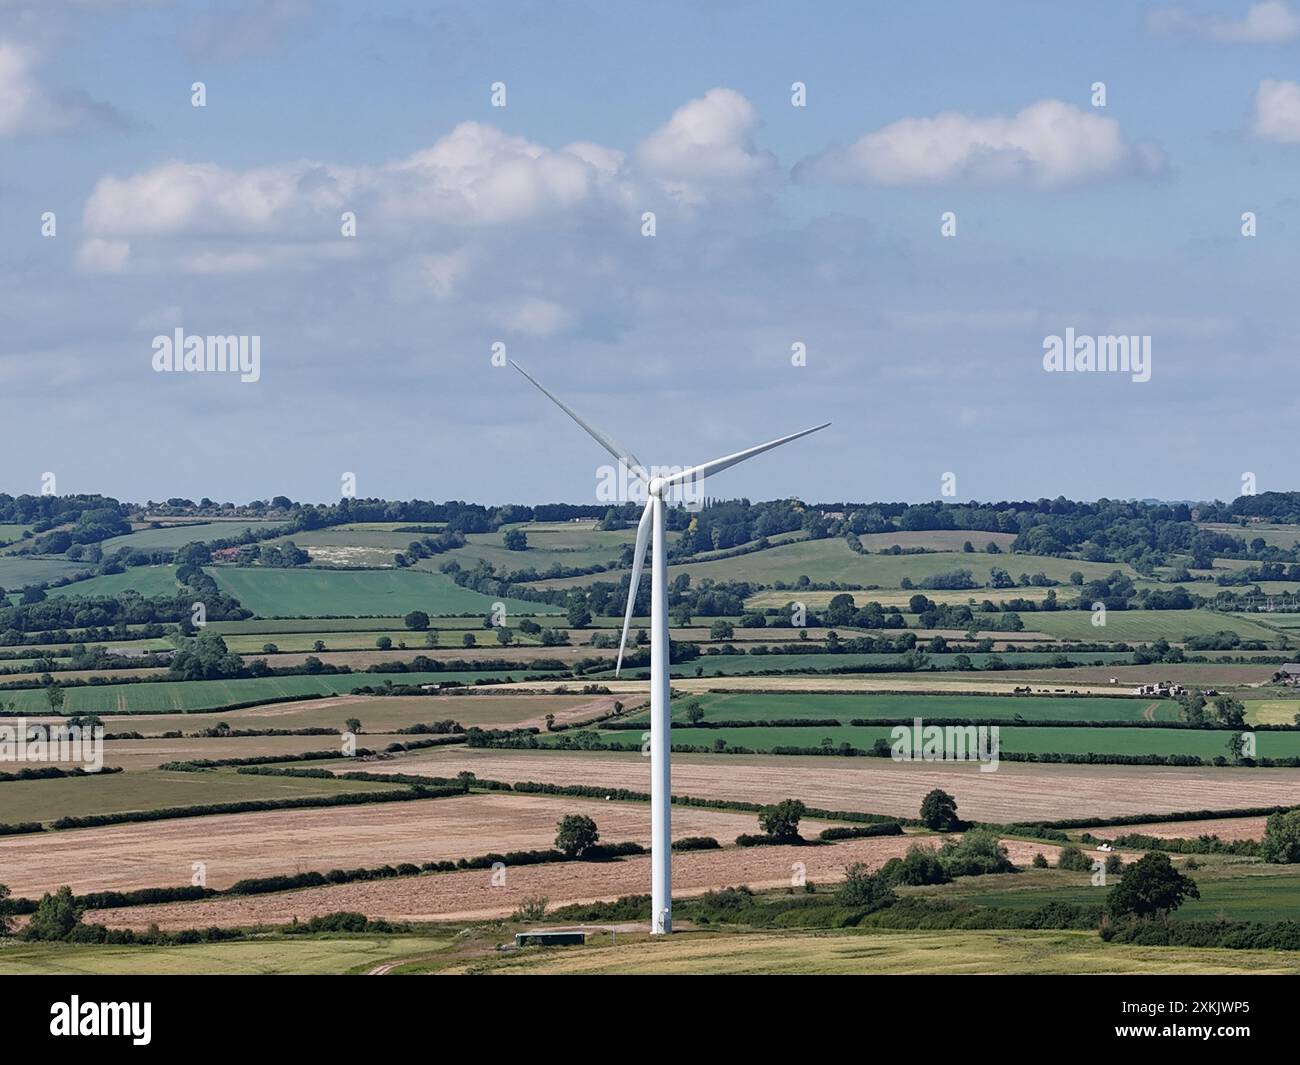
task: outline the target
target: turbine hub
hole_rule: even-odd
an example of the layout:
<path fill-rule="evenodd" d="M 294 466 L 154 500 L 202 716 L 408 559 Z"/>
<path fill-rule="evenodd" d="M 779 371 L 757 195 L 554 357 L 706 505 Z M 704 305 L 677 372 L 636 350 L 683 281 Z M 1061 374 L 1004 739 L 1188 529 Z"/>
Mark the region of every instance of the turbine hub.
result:
<path fill-rule="evenodd" d="M 649 494 L 654 497 L 661 498 L 666 487 L 663 478 L 659 477 L 655 477 L 650 480 L 647 489 Z"/>

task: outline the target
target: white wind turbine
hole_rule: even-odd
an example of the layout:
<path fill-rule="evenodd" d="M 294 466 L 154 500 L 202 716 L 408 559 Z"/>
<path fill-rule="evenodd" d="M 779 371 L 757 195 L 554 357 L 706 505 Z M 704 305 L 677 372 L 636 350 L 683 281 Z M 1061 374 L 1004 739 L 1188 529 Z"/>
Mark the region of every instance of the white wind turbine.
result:
<path fill-rule="evenodd" d="M 661 476 L 653 475 L 630 451 L 590 424 L 512 360 L 516 369 L 584 429 L 647 487 L 647 502 L 638 525 L 626 609 L 616 669 L 616 677 L 621 668 L 648 540 L 653 542 L 651 586 L 651 678 L 650 682 L 651 710 L 652 910 L 652 934 L 671 933 L 671 806 L 669 654 L 665 528 L 665 496 L 674 486 L 699 481 L 763 452 L 830 426 L 828 422 L 692 467 Z"/>

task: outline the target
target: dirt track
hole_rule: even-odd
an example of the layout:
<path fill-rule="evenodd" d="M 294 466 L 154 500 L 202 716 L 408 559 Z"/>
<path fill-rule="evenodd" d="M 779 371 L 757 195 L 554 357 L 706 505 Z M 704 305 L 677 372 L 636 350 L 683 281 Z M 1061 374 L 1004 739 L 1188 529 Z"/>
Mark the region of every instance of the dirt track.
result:
<path fill-rule="evenodd" d="M 161 929 L 277 923 L 343 910 L 397 920 L 475 920 L 510 915 L 526 896 L 545 896 L 552 907 L 647 893 L 650 879 L 649 856 L 607 863 L 567 863 L 507 869 L 504 885 L 493 887 L 489 869 L 307 889 L 279 894 L 91 912 L 86 919 L 116 927 L 142 928 L 156 922 Z M 816 847 L 766 847 L 677 854 L 673 862 L 673 893 L 678 898 L 725 886 L 747 885 L 754 889 L 790 886 L 796 863 L 804 863 L 806 878 L 820 885 L 840 880 L 847 865 L 858 860 L 876 869 L 890 858 L 902 856 L 915 839 L 906 836 L 863 839 Z M 1010 856 L 1017 865 L 1026 865 L 1039 851 L 1053 861 L 1058 850 L 1049 844 L 1008 842 Z"/>
<path fill-rule="evenodd" d="M 1085 765 L 1002 762 L 996 772 L 982 773 L 975 764 L 896 763 L 888 759 L 742 755 L 674 755 L 673 790 L 676 795 L 767 802 L 793 797 L 823 809 L 874 812 L 898 816 L 915 816 L 926 792 L 939 787 L 956 797 L 962 816 L 1001 823 L 1023 821 L 1295 804 L 1300 785 L 1300 772 L 1292 769 Z M 412 772 L 446 776 L 468 770 L 485 779 L 595 785 L 649 791 L 649 761 L 635 754 L 477 750 L 455 748 L 367 765 L 376 772 Z"/>

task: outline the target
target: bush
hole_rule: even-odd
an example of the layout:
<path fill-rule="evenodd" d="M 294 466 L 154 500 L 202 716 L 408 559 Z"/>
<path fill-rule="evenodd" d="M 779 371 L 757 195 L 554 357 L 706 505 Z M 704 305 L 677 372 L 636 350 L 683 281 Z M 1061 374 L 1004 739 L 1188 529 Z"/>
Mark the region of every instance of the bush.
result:
<path fill-rule="evenodd" d="M 687 851 L 720 849 L 720 843 L 713 837 L 686 837 L 675 841 L 672 845 L 673 851 Z"/>
<path fill-rule="evenodd" d="M 891 883 L 882 873 L 870 873 L 865 864 L 859 862 L 846 866 L 846 877 L 837 894 L 837 901 L 846 906 L 871 912 L 892 905 L 897 899 Z"/>
<path fill-rule="evenodd" d="M 758 818 L 760 826 L 769 836 L 780 837 L 791 837 L 798 836 L 799 823 L 806 810 L 804 803 L 794 799 L 786 799 L 779 803 L 763 807 L 759 812 Z"/>
<path fill-rule="evenodd" d="M 1062 848 L 1058 857 L 1057 868 L 1077 872 L 1090 872 L 1092 868 L 1092 861 L 1078 846 L 1069 845 Z"/>
<path fill-rule="evenodd" d="M 1034 856 L 1031 863 L 1034 868 L 1048 868 L 1049 864 L 1045 856 L 1040 852 Z"/>
<path fill-rule="evenodd" d="M 934 849 L 917 844 L 913 844 L 903 859 L 895 858 L 889 860 L 882 869 L 880 875 L 890 884 L 913 886 L 947 883 L 952 880 Z"/>

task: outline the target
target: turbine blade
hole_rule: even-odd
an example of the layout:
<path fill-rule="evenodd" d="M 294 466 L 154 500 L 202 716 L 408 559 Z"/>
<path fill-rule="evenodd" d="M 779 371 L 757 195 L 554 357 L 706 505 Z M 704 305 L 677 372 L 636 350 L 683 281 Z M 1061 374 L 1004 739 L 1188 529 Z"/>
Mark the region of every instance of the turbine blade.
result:
<path fill-rule="evenodd" d="M 612 455 L 623 463 L 643 481 L 648 483 L 648 473 L 646 467 L 628 450 L 608 435 L 585 420 L 573 409 L 544 387 L 515 361 L 510 359 L 512 365 L 528 380 L 567 414 Z"/>
<path fill-rule="evenodd" d="M 751 457 L 825 428 L 832 424 L 828 422 L 781 438 L 686 469 L 663 479 L 666 487 L 692 480 L 699 480 L 735 465 Z"/>
<path fill-rule="evenodd" d="M 653 515 L 654 497 L 648 499 L 638 526 L 625 616 L 616 668 L 616 678 L 620 673 L 631 620 L 634 611 L 639 580 L 645 556 Z"/>

